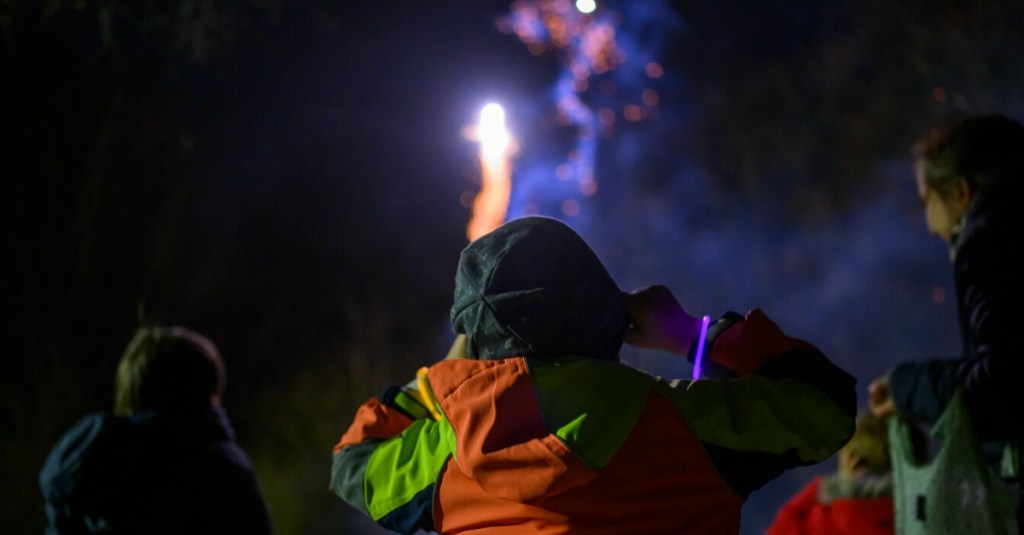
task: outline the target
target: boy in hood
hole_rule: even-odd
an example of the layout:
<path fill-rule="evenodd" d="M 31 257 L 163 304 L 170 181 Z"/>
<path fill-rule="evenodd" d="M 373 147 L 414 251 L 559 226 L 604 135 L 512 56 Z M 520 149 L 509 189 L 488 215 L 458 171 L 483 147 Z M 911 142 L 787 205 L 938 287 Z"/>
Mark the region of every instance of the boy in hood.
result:
<path fill-rule="evenodd" d="M 247 455 L 235 440 L 234 431 L 220 401 L 226 382 L 224 363 L 217 348 L 209 339 L 190 329 L 175 326 L 139 328 L 119 362 L 115 379 L 115 410 L 95 412 L 84 417 L 60 438 L 47 458 L 38 478 L 46 505 L 47 535 L 95 533 L 180 534 L 206 533 L 260 535 L 272 533 L 265 504 Z"/>
<path fill-rule="evenodd" d="M 567 225 L 546 217 L 526 217 L 509 222 L 468 245 L 460 257 L 451 320 L 458 337 L 451 355 L 420 374 L 418 383 L 387 389 L 364 404 L 334 450 L 331 489 L 344 500 L 385 527 L 398 532 L 594 534 L 739 533 L 741 507 L 749 494 L 787 469 L 823 461 L 836 452 L 852 435 L 856 398 L 853 379 L 808 343 L 787 336 L 758 309 L 744 317 L 728 312 L 707 331 L 706 355 L 694 355 L 702 321 L 685 312 L 665 286 L 623 295 L 591 248 Z M 659 379 L 618 362 L 622 341 L 704 359 L 729 378 L 691 381 Z"/>

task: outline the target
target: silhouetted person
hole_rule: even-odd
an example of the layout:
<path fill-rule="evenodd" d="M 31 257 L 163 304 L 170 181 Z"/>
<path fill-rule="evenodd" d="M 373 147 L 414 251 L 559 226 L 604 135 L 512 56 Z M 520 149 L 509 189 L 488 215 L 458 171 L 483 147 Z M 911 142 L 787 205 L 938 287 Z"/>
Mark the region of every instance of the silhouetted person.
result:
<path fill-rule="evenodd" d="M 999 457 L 1005 444 L 1015 445 L 1019 478 L 1020 452 L 1024 450 L 1024 266 L 1024 125 L 997 114 L 966 119 L 950 127 L 928 133 L 915 146 L 917 188 L 925 213 L 927 228 L 948 243 L 953 268 L 962 345 L 960 356 L 900 363 L 887 376 L 876 379 L 869 387 L 870 408 L 877 416 L 898 413 L 912 422 L 934 425 L 958 389 L 962 389 L 974 430 L 996 467 L 1005 465 Z M 1022 508 L 1018 505 L 1018 525 L 1024 527 Z"/>
<path fill-rule="evenodd" d="M 271 532 L 267 512 L 246 454 L 235 441 L 234 433 L 220 400 L 225 384 L 225 368 L 216 346 L 203 336 L 182 327 L 139 328 L 120 361 L 115 377 L 115 404 L 113 413 L 105 411 L 87 415 L 60 438 L 46 461 L 39 477 L 51 534 L 104 533 L 159 534 L 266 534 Z"/>
<path fill-rule="evenodd" d="M 529 217 L 513 220 L 471 243 L 462 253 L 456 276 L 451 322 L 458 336 L 451 355 L 418 375 L 416 386 L 392 387 L 363 405 L 335 448 L 331 488 L 349 504 L 389 529 L 408 533 L 420 529 L 456 534 L 596 534 L 739 533 L 741 507 L 750 493 L 791 467 L 821 462 L 836 452 L 852 435 L 855 404 L 854 380 L 809 343 L 787 336 L 759 310 L 723 316 L 707 333 L 706 365 L 730 371 L 731 379 L 693 381 L 660 379 L 618 362 L 622 342 L 686 355 L 697 347 L 702 321 L 686 313 L 666 287 L 655 286 L 633 294 L 622 294 L 592 250 L 571 228 L 553 218 Z"/>

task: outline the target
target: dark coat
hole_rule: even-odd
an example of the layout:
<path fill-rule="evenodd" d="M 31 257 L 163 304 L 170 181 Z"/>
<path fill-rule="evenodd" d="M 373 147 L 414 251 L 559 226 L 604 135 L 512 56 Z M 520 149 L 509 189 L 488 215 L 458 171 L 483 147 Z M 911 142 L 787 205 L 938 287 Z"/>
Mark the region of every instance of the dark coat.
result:
<path fill-rule="evenodd" d="M 50 453 L 40 473 L 40 484 L 45 501 L 49 534 L 90 533 L 148 533 L 157 534 L 212 533 L 269 534 L 271 530 L 265 506 L 246 455 L 236 442 L 229 420 L 222 409 L 195 413 L 171 413 L 143 412 L 130 418 L 116 417 L 108 412 L 93 413 L 85 417 L 64 434 Z"/>
<path fill-rule="evenodd" d="M 962 388 L 975 431 L 994 467 L 999 467 L 1004 444 L 1011 442 L 1017 444 L 1018 466 L 1024 465 L 1024 419 L 1020 416 L 1024 405 L 1024 166 L 1016 165 L 992 180 L 990 187 L 972 202 L 951 250 L 963 347 L 961 357 L 907 363 L 897 366 L 890 374 L 891 395 L 898 411 L 913 421 L 934 424 L 958 388 Z M 1024 487 L 1017 509 L 1018 525 L 1024 529 Z"/>
<path fill-rule="evenodd" d="M 963 389 L 976 432 L 983 441 L 1014 441 L 1024 445 L 1024 419 L 1020 415 L 1024 405 L 1024 168 L 1019 166 L 993 180 L 986 192 L 978 196 L 969 209 L 951 252 L 954 270 L 959 319 L 963 343 L 962 355 L 956 358 L 906 363 L 895 368 L 889 377 L 893 399 L 899 412 L 912 420 L 932 424 L 938 418 L 958 387 Z"/>

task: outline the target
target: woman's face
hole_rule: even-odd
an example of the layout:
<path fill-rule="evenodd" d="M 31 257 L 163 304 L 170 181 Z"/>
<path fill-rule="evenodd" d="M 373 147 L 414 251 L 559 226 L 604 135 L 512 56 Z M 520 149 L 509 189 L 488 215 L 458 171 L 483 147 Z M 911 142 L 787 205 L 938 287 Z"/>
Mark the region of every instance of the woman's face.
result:
<path fill-rule="evenodd" d="M 961 178 L 956 186 L 944 198 L 935 187 L 926 182 L 923 161 L 918 161 L 915 167 L 915 175 L 918 193 L 924 209 L 926 225 L 930 233 L 938 236 L 948 243 L 951 243 L 961 219 L 970 201 L 970 195 L 966 180 Z"/>

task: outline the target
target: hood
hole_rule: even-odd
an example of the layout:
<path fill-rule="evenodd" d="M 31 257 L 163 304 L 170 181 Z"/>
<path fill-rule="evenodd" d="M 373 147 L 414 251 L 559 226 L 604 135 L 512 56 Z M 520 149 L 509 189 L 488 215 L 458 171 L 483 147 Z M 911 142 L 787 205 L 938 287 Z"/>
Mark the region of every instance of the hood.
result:
<path fill-rule="evenodd" d="M 545 217 L 533 216 L 513 220 L 474 241 L 462 251 L 456 276 L 454 302 L 451 312 L 452 325 L 456 333 L 467 334 L 467 353 L 472 359 L 491 360 L 517 356 L 540 358 L 572 354 L 605 360 L 616 360 L 628 323 L 627 315 L 620 298 L 620 291 L 597 256 L 576 232 L 560 221 Z"/>

